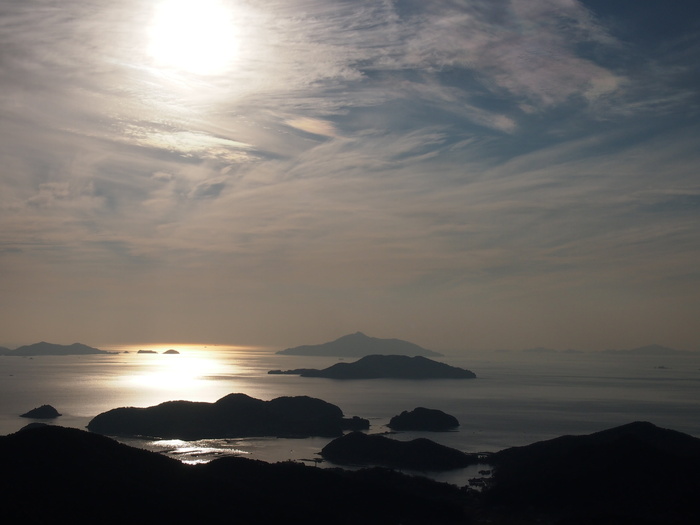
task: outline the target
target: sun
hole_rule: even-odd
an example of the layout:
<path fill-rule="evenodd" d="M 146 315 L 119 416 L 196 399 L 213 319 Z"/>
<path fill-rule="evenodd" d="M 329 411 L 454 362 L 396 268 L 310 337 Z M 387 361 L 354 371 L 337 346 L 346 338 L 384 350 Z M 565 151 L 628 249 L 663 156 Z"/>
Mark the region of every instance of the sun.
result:
<path fill-rule="evenodd" d="M 214 75 L 223 73 L 230 67 L 238 52 L 238 43 L 231 9 L 218 0 L 163 0 L 156 5 L 149 33 L 148 53 L 158 66 L 199 75 Z"/>

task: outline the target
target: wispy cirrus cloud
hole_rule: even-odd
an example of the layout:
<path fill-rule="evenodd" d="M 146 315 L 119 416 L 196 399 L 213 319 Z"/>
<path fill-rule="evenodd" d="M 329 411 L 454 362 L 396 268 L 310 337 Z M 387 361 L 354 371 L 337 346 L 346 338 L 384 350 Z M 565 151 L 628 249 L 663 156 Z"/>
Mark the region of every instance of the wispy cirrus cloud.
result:
<path fill-rule="evenodd" d="M 674 332 L 677 342 L 692 340 L 683 324 L 697 305 L 697 181 L 694 68 L 698 31 L 684 24 L 682 36 L 651 35 L 634 25 L 614 5 L 593 9 L 585 1 L 565 0 L 343 1 L 220 2 L 230 8 L 237 38 L 236 56 L 226 74 L 202 75 L 161 67 L 147 51 L 154 6 L 136 1 L 115 3 L 72 0 L 58 6 L 50 2 L 4 3 L 0 9 L 0 170 L 0 270 L 3 305 L 20 304 L 11 321 L 29 334 L 26 318 L 50 324 L 54 334 L 71 323 L 57 305 L 68 304 L 115 338 L 119 331 L 98 317 L 99 304 L 131 337 L 195 324 L 222 341 L 238 330 L 250 338 L 283 339 L 285 331 L 378 328 L 388 336 L 436 338 L 444 348 L 461 346 L 466 329 L 484 347 L 498 347 L 530 337 L 528 345 L 555 345 L 567 337 L 563 325 L 579 338 L 561 346 L 623 346 L 635 338 L 624 312 L 634 309 L 648 336 Z M 594 339 L 586 327 L 602 322 L 602 311 L 622 327 L 611 343 Z M 675 321 L 654 307 L 660 297 L 666 310 L 682 312 Z M 223 313 L 231 311 L 240 316 L 233 329 Z M 578 322 L 566 317 L 567 307 L 577 311 Z M 32 309 L 43 295 L 45 306 Z"/>

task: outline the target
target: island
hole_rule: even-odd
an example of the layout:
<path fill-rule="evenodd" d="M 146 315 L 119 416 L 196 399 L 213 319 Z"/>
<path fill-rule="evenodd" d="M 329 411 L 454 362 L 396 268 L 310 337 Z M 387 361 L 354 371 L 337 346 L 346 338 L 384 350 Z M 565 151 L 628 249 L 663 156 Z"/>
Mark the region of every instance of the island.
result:
<path fill-rule="evenodd" d="M 368 336 L 359 331 L 355 333 L 343 336 L 333 341 L 320 344 L 299 346 L 279 351 L 276 354 L 289 355 L 318 356 L 349 357 L 361 357 L 374 354 L 391 355 L 428 356 L 438 357 L 442 354 L 423 348 L 416 344 L 398 339 L 383 339 Z"/>
<path fill-rule="evenodd" d="M 459 422 L 457 418 L 440 410 L 418 407 L 411 411 L 404 411 L 400 414 L 391 418 L 388 427 L 395 430 L 444 431 L 453 430 L 459 426 Z"/>
<path fill-rule="evenodd" d="M 163 352 L 164 355 L 175 355 L 180 354 L 180 352 L 174 349 L 170 349 Z"/>
<path fill-rule="evenodd" d="M 151 350 L 141 349 L 137 351 L 137 354 L 157 354 L 157 351 L 153 350 Z"/>
<path fill-rule="evenodd" d="M 211 438 L 227 438 L 261 436 L 286 437 L 301 437 L 314 436 L 335 437 L 341 435 L 346 430 L 369 427 L 369 422 L 361 417 L 345 418 L 340 408 L 322 400 L 305 396 L 281 397 L 268 401 L 259 400 L 241 393 L 234 393 L 226 396 L 213 403 L 185 401 L 171 401 L 145 408 L 125 407 L 113 409 L 98 415 L 90 421 L 87 427 L 90 431 L 111 436 L 140 436 L 169 439 L 176 438 L 188 440 Z"/>
<path fill-rule="evenodd" d="M 65 345 L 45 342 L 41 342 L 22 346 L 12 350 L 3 349 L 2 354 L 10 356 L 32 356 L 65 355 L 82 355 L 105 354 L 113 354 L 118 353 L 101 350 L 79 343 L 74 343 L 69 345 Z"/>
<path fill-rule="evenodd" d="M 457 469 L 480 463 L 479 455 L 466 453 L 437 443 L 425 438 L 420 438 L 409 441 L 400 441 L 377 434 L 367 434 L 360 432 L 351 432 L 330 442 L 321 450 L 321 455 L 324 459 L 340 465 L 359 465 L 382 466 L 401 469 L 436 471 Z"/>
<path fill-rule="evenodd" d="M 337 363 L 327 368 L 320 370 L 315 369 L 271 370 L 268 374 L 298 375 L 302 377 L 312 377 L 338 379 L 469 379 L 477 377 L 472 371 L 452 366 L 420 356 L 411 357 L 400 355 L 370 355 L 351 363 Z"/>
<path fill-rule="evenodd" d="M 20 417 L 30 418 L 37 419 L 52 419 L 61 416 L 61 415 L 53 406 L 49 405 L 43 405 L 33 409 L 25 413 L 20 415 Z"/>

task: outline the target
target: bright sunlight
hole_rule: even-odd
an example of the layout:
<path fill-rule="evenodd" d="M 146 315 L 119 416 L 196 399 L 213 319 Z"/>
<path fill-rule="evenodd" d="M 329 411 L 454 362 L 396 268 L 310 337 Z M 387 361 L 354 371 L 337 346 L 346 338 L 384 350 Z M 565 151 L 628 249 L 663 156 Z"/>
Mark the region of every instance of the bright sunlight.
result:
<path fill-rule="evenodd" d="M 222 73 L 229 68 L 236 56 L 238 49 L 238 44 L 231 10 L 219 0 L 163 0 L 156 7 L 149 35 L 150 39 L 148 53 L 160 67 L 165 67 L 200 75 L 213 75 Z"/>

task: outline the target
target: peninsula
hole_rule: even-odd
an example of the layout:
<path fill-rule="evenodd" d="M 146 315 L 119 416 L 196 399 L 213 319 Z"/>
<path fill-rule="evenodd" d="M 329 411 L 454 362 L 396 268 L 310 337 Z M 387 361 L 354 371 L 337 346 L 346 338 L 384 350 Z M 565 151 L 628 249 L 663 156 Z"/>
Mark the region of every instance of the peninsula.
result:
<path fill-rule="evenodd" d="M 350 357 L 361 357 L 376 354 L 389 355 L 430 356 L 437 357 L 442 355 L 424 348 L 416 344 L 398 339 L 385 339 L 370 337 L 359 331 L 355 333 L 343 336 L 333 341 L 320 344 L 299 346 L 279 351 L 277 354 L 288 355 L 319 356 Z"/>
<path fill-rule="evenodd" d="M 327 368 L 320 370 L 314 369 L 272 370 L 267 373 L 272 374 L 298 375 L 302 377 L 315 377 L 337 379 L 468 379 L 477 377 L 472 371 L 452 366 L 420 356 L 411 357 L 400 355 L 370 355 L 351 363 L 337 363 Z"/>

